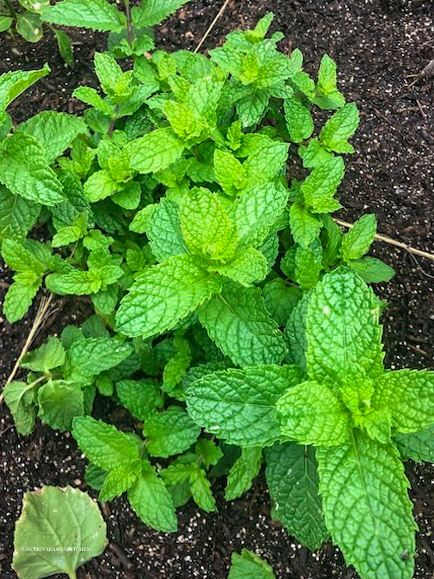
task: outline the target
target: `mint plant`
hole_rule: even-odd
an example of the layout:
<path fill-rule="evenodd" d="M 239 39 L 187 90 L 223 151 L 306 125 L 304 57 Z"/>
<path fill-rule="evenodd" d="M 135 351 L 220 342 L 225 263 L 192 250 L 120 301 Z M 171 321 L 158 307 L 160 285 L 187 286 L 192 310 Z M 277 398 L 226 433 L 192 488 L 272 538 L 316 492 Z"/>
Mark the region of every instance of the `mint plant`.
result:
<path fill-rule="evenodd" d="M 44 34 L 44 22 L 41 16 L 44 9 L 50 4 L 50 0 L 18 0 L 19 10 L 14 6 L 13 0 L 1 0 L 0 5 L 0 33 L 7 31 L 11 37 L 15 31 L 28 42 L 35 43 L 41 40 Z M 59 52 L 65 63 L 69 66 L 73 66 L 74 60 L 72 43 L 70 38 L 65 31 L 53 28 L 50 24 L 46 25 L 53 33 L 57 42 Z"/>
<path fill-rule="evenodd" d="M 88 300 L 90 317 L 79 327 L 71 326 L 22 359 L 28 378 L 7 384 L 4 395 L 20 434 L 31 434 L 36 418 L 59 430 L 70 430 L 89 462 L 85 478 L 105 502 L 124 493 L 143 522 L 167 533 L 177 529 L 176 509 L 192 498 L 206 513 L 217 510 L 211 484 L 216 476 L 227 475 L 226 500 L 234 500 L 250 489 L 264 462 L 275 517 L 309 549 L 318 549 L 330 536 L 364 579 L 407 579 L 413 575 L 415 528 L 402 460 L 434 460 L 433 371 L 384 370 L 379 319 L 385 305 L 367 285 L 390 280 L 394 273 L 391 267 L 368 254 L 376 233 L 376 216 L 364 214 L 345 235 L 331 215 L 341 207 L 336 193 L 345 173 L 344 155 L 353 152 L 351 141 L 359 122 L 358 109 L 338 91 L 335 63 L 326 55 L 322 58 L 316 83 L 303 69 L 303 57 L 297 48 L 288 56 L 278 51 L 279 33 L 266 37 L 273 15 L 265 16 L 253 30 L 231 32 L 224 45 L 205 56 L 184 51 L 142 53 L 140 28 L 154 25 L 183 2 L 146 2 L 125 14 L 105 1 L 65 0 L 42 11 L 45 19 L 84 19 L 95 29 L 111 31 L 110 52 L 95 54 L 95 70 L 101 89 L 79 86 L 73 95 L 89 106 L 82 117 L 46 110 L 16 127 L 5 111 L 12 99 L 49 70 L 8 73 L 0 77 L 1 132 L 0 153 L 0 254 L 15 273 L 3 307 L 10 323 L 24 316 L 39 289 Z M 94 396 L 105 396 L 131 413 L 132 432 L 124 432 L 91 416 Z M 299 158 L 298 180 L 286 174 L 288 156 Z M 37 223 L 47 231 L 45 243 L 27 237 Z M 330 112 L 324 126 L 318 128 L 317 109 Z M 132 66 L 126 72 L 115 59 L 132 56 Z"/>

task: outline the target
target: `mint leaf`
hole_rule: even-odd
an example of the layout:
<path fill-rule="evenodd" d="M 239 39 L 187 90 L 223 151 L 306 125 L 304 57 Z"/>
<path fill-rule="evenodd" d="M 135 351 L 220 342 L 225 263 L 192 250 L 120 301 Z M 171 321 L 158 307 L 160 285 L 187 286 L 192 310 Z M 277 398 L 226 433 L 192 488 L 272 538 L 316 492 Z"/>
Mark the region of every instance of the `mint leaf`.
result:
<path fill-rule="evenodd" d="M 64 363 L 66 354 L 61 342 L 57 337 L 49 337 L 46 343 L 31 352 L 24 357 L 20 365 L 25 368 L 37 372 L 42 372 L 46 373 L 52 369 L 62 365 Z"/>
<path fill-rule="evenodd" d="M 84 417 L 76 417 L 73 422 L 73 428 L 72 433 L 81 450 L 92 463 L 101 468 L 109 471 L 118 467 L 123 464 L 127 465 L 138 458 L 138 452 L 136 443 L 127 434 L 116 429 L 116 427 L 97 420 L 89 416 Z"/>
<path fill-rule="evenodd" d="M 409 370 L 386 371 L 375 381 L 375 390 L 372 400 L 372 407 L 377 408 L 387 408 L 392 416 L 392 424 L 398 432 L 408 433 L 420 431 L 434 424 L 434 402 L 433 398 L 434 384 L 434 372 L 423 370 Z"/>
<path fill-rule="evenodd" d="M 228 579 L 275 579 L 275 576 L 271 567 L 256 554 L 246 549 L 242 549 L 241 554 L 233 553 L 232 556 L 232 563 L 228 577 Z"/>
<path fill-rule="evenodd" d="M 351 260 L 346 264 L 353 270 L 367 283 L 378 283 L 391 281 L 395 274 L 395 270 L 380 260 L 372 257 L 365 257 L 358 260 Z"/>
<path fill-rule="evenodd" d="M 354 153 L 354 148 L 348 143 L 348 139 L 356 132 L 359 122 L 359 115 L 357 107 L 355 103 L 348 103 L 341 109 L 334 114 L 326 123 L 320 132 L 319 139 L 322 144 L 329 150 L 339 153 Z"/>
<path fill-rule="evenodd" d="M 280 278 L 277 278 L 265 284 L 263 291 L 263 297 L 265 306 L 273 319 L 277 322 L 279 326 L 285 326 L 289 318 L 291 313 L 301 298 L 302 292 L 297 288 L 288 286 L 284 280 Z"/>
<path fill-rule="evenodd" d="M 190 476 L 191 491 L 193 499 L 200 508 L 206 512 L 213 512 L 217 510 L 215 500 L 211 489 L 211 485 L 208 479 L 207 479 L 205 471 L 194 464 Z"/>
<path fill-rule="evenodd" d="M 290 225 L 291 233 L 294 239 L 294 241 L 306 249 L 318 236 L 322 227 L 322 223 L 315 217 L 310 214 L 307 210 L 295 202 L 290 209 Z"/>
<path fill-rule="evenodd" d="M 140 474 L 141 470 L 141 463 L 139 458 L 136 459 L 126 464 L 122 464 L 110 471 L 105 477 L 100 490 L 99 501 L 106 502 L 115 498 L 121 495 L 131 487 L 132 487 Z"/>
<path fill-rule="evenodd" d="M 277 402 L 276 411 L 282 434 L 286 437 L 302 444 L 321 446 L 339 445 L 348 439 L 350 430 L 350 415 L 345 407 L 329 388 L 316 382 L 303 382 L 287 391 Z"/>
<path fill-rule="evenodd" d="M 148 337 L 172 328 L 175 324 L 197 308 L 202 303 L 221 290 L 221 284 L 214 276 L 200 267 L 196 258 L 186 255 L 172 257 L 163 263 L 150 269 L 134 283 L 128 294 L 121 302 L 117 315 L 118 331 L 127 335 Z"/>
<path fill-rule="evenodd" d="M 125 154 L 130 158 L 130 167 L 143 174 L 160 171 L 164 169 L 181 157 L 185 146 L 183 141 L 177 137 L 170 128 L 163 128 L 154 131 L 127 144 L 124 150 Z"/>
<path fill-rule="evenodd" d="M 344 173 L 344 163 L 341 157 L 335 157 L 314 168 L 308 177 L 302 182 L 301 190 L 307 207 L 311 209 L 314 213 L 330 213 L 337 210 L 341 207 L 338 201 L 334 197 L 338 186 L 342 180 Z"/>
<path fill-rule="evenodd" d="M 351 440 L 339 446 L 323 447 L 317 450 L 320 480 L 320 490 L 326 523 L 334 541 L 341 549 L 348 565 L 352 564 L 361 576 L 372 577 L 412 579 L 414 570 L 415 534 L 416 526 L 412 515 L 413 505 L 408 496 L 409 484 L 404 473 L 404 468 L 393 446 L 380 444 L 354 429 Z"/>
<path fill-rule="evenodd" d="M 196 381 L 186 392 L 188 411 L 193 420 L 208 431 L 231 444 L 246 446 L 268 446 L 280 438 L 279 428 L 274 416 L 275 405 L 286 389 L 300 381 L 301 373 L 298 368 L 289 366 L 270 366 L 251 367 L 241 370 L 231 369 L 206 376 Z"/>
<path fill-rule="evenodd" d="M 344 261 L 357 260 L 367 253 L 374 239 L 376 233 L 377 221 L 374 214 L 366 214 L 356 221 L 351 229 L 343 236 L 341 247 L 341 256 Z"/>
<path fill-rule="evenodd" d="M 196 441 L 200 434 L 200 427 L 196 425 L 185 411 L 181 407 L 171 406 L 164 412 L 159 414 L 155 414 L 146 420 L 143 432 L 147 439 L 147 450 L 151 456 L 166 457 L 181 453 L 188 449 Z"/>
<path fill-rule="evenodd" d="M 408 433 L 404 434 L 400 433 L 395 434 L 394 441 L 398 449 L 403 460 L 407 460 L 409 458 L 417 462 L 425 461 L 428 462 L 434 462 L 434 426 L 431 426 L 425 430 L 413 433 Z"/>
<path fill-rule="evenodd" d="M 146 524 L 157 530 L 168 533 L 177 531 L 178 526 L 177 519 L 172 499 L 163 481 L 157 474 L 154 467 L 146 461 L 142 462 L 142 473 L 137 479 L 135 483 L 128 491 L 128 499 L 132 507 L 141 520 Z"/>
<path fill-rule="evenodd" d="M 327 530 L 321 508 L 321 499 L 319 493 L 319 481 L 315 449 L 313 447 L 300 445 L 293 442 L 287 442 L 283 444 L 276 444 L 266 450 L 266 478 L 271 498 L 273 502 L 272 516 L 281 522 L 290 534 L 313 551 L 319 548 L 328 538 L 329 534 Z"/>
<path fill-rule="evenodd" d="M 142 3 L 140 7 L 134 7 L 132 11 L 133 19 L 134 24 L 139 27 L 143 27 L 154 26 L 162 21 L 179 8 L 190 0 L 147 0 Z"/>
<path fill-rule="evenodd" d="M 274 321 L 270 317 L 266 309 L 259 288 L 242 288 L 227 285 L 221 295 L 216 296 L 198 310 L 199 320 L 220 349 L 236 364 L 243 366 L 266 364 L 279 364 L 284 358 L 286 350 L 282 335 Z"/>
<path fill-rule="evenodd" d="M 28 311 L 42 283 L 42 279 L 37 276 L 32 276 L 24 283 L 18 282 L 17 275 L 13 277 L 16 281 L 9 288 L 4 299 L 3 310 L 9 322 L 13 323 L 21 319 Z"/>
<path fill-rule="evenodd" d="M 307 139 L 311 136 L 314 129 L 313 121 L 310 113 L 308 109 L 299 98 L 294 97 L 286 100 L 284 105 L 286 124 L 291 140 L 296 143 L 299 143 Z"/>
<path fill-rule="evenodd" d="M 309 379 L 330 385 L 333 389 L 349 372 L 354 367 L 358 365 L 372 378 L 376 378 L 383 370 L 383 356 L 381 341 L 381 327 L 378 323 L 379 312 L 371 289 L 352 271 L 342 267 L 326 275 L 310 297 L 306 322 L 307 350 L 306 356 Z"/>
<path fill-rule="evenodd" d="M 25 199 L 19 195 L 15 195 L 9 191 L 6 187 L 0 186 L 0 241 L 7 239 L 13 239 L 17 241 L 24 239 L 35 224 L 39 216 L 41 208 L 37 203 Z"/>
<path fill-rule="evenodd" d="M 21 381 L 12 381 L 4 387 L 3 393 L 5 401 L 13 417 L 17 432 L 22 435 L 28 435 L 32 432 L 34 425 L 36 413 L 36 408 L 34 404 L 34 383 L 27 384 Z"/>
<path fill-rule="evenodd" d="M 78 27 L 91 28 L 95 30 L 120 32 L 122 28 L 126 23 L 125 15 L 114 6 L 105 0 L 64 0 L 54 5 L 45 7 L 42 11 L 42 19 L 46 22 L 66 26 L 74 26 Z"/>
<path fill-rule="evenodd" d="M 84 403 L 83 392 L 80 386 L 61 380 L 50 380 L 38 390 L 38 397 L 39 409 L 38 416 L 42 422 L 48 424 L 53 429 L 65 431 L 71 430 L 73 418 L 84 414 Z"/>
<path fill-rule="evenodd" d="M 238 191 L 244 187 L 246 183 L 246 172 L 242 164 L 235 156 L 230 153 L 225 151 L 221 151 L 217 149 L 214 155 L 214 173 L 217 181 L 221 186 L 224 192 L 228 195 L 236 195 Z"/>
<path fill-rule="evenodd" d="M 0 124 L 2 123 L 3 119 L 2 113 L 12 101 L 16 99 L 20 94 L 41 78 L 49 74 L 51 70 L 47 64 L 42 69 L 36 70 L 31 70 L 27 71 L 23 70 L 10 71 L 4 74 L 0 75 Z"/>
<path fill-rule="evenodd" d="M 174 255 L 180 255 L 188 253 L 182 234 L 179 219 L 179 213 L 178 206 L 169 199 L 163 198 L 152 212 L 152 216 L 149 221 L 146 231 L 151 246 L 152 252 L 159 261 L 163 261 L 168 258 Z"/>
<path fill-rule="evenodd" d="M 12 193 L 18 194 L 31 201 L 36 201 L 44 205 L 52 206 L 66 200 L 62 192 L 62 186 L 53 170 L 49 166 L 46 160 L 44 148 L 31 136 L 21 132 L 17 132 L 2 142 L 0 148 L 0 181 L 9 188 Z"/>
<path fill-rule="evenodd" d="M 241 455 L 236 461 L 230 470 L 225 491 L 225 496 L 226 500 L 233 500 L 241 496 L 251 488 L 254 479 L 258 476 L 262 461 L 262 447 L 249 447 L 247 448 L 242 448 Z"/>
<path fill-rule="evenodd" d="M 214 266 L 211 268 L 222 275 L 247 287 L 253 283 L 262 281 L 267 275 L 269 271 L 269 265 L 265 256 L 259 251 L 251 247 L 240 253 L 228 264 L 219 266 Z"/>
<path fill-rule="evenodd" d="M 132 380 L 128 379 L 117 382 L 116 389 L 118 396 L 122 405 L 130 411 L 133 416 L 139 420 L 145 421 L 163 405 L 163 399 L 158 386 L 153 382 L 149 380 Z"/>
<path fill-rule="evenodd" d="M 19 127 L 19 131 L 28 134 L 38 141 L 44 148 L 46 155 L 46 159 L 49 165 L 66 150 L 72 143 L 77 136 L 82 135 L 88 136 L 89 133 L 86 124 L 83 119 L 66 113 L 51 111 L 44 111 L 22 123 Z"/>
<path fill-rule="evenodd" d="M 113 179 L 109 171 L 105 170 L 99 170 L 92 174 L 84 184 L 84 191 L 87 198 L 91 203 L 95 203 L 112 195 L 120 189 L 120 184 Z"/>

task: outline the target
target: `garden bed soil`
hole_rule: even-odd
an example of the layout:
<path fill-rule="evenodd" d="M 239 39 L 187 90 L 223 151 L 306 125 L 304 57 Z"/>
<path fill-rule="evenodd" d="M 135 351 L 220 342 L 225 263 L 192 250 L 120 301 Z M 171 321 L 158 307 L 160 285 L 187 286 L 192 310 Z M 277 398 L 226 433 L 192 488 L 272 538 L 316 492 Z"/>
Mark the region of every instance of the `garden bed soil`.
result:
<path fill-rule="evenodd" d="M 422 78 L 411 88 L 409 75 L 419 73 L 434 56 L 434 4 L 429 0 L 233 0 L 204 44 L 203 51 L 221 43 L 225 34 L 237 27 L 251 26 L 270 9 L 277 15 L 272 29 L 285 32 L 282 48 L 288 51 L 298 46 L 304 53 L 306 70 L 316 72 L 322 54 L 327 51 L 338 63 L 340 87 L 349 100 L 356 101 L 361 111 L 361 126 L 353 142 L 357 153 L 348 157 L 346 176 L 341 187 L 342 219 L 353 221 L 364 211 L 377 214 L 380 232 L 434 254 L 434 122 L 433 77 Z M 270 521 L 270 502 L 263 476 L 243 498 L 226 504 L 223 499 L 223 481 L 215 484 L 219 513 L 206 515 L 190 503 L 180 510 L 180 528 L 177 534 L 164 535 L 143 526 L 122 497 L 102 507 L 108 525 L 110 544 L 104 554 L 86 565 L 78 574 L 79 579 L 192 579 L 226 579 L 232 551 L 247 547 L 264 557 L 274 567 L 277 579 L 357 579 L 357 573 L 346 567 L 338 550 L 328 543 L 314 555 L 290 538 L 278 523 Z M 39 424 L 28 439 L 17 435 L 10 415 L 4 404 L 0 406 L 0 572 L 1 579 L 15 578 L 10 568 L 14 523 L 19 515 L 23 493 L 43 485 L 72 485 L 87 490 L 83 480 L 85 461 L 69 434 L 61 434 Z M 386 286 L 377 286 L 379 295 L 390 304 L 383 318 L 388 367 L 433 368 L 434 319 L 433 263 L 379 242 L 373 252 L 395 268 L 398 275 Z M 38 68 L 48 61 L 53 72 L 29 90 L 9 108 L 17 123 L 44 109 L 79 112 L 83 105 L 70 99 L 72 90 L 80 84 L 96 85 L 91 63 L 94 51 L 104 49 L 105 35 L 73 30 L 72 34 L 76 51 L 75 69 L 65 68 L 50 35 L 36 45 L 0 36 L 0 73 L 21 67 Z M 434 466 L 408 463 L 407 468 L 419 531 L 417 540 L 416 579 L 434 579 Z M 195 0 L 163 24 L 157 31 L 157 46 L 170 49 L 195 47 L 220 8 L 221 1 Z M 4 384 L 28 334 L 36 309 L 36 303 L 24 320 L 12 326 L 0 317 L 0 384 Z M 66 299 L 56 301 L 55 309 L 35 341 L 35 346 L 67 324 L 84 318 L 87 303 Z M 99 399 L 96 412 L 121 425 L 125 418 L 122 412 Z M 0 303 L 11 280 L 10 272 L 0 265 Z"/>

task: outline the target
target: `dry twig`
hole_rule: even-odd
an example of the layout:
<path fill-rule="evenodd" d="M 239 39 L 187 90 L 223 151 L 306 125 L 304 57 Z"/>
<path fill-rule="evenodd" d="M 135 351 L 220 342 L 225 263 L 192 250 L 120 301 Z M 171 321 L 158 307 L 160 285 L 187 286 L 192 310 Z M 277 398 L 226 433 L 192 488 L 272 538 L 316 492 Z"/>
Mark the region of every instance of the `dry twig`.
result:
<path fill-rule="evenodd" d="M 225 0 L 225 1 L 214 20 L 213 20 L 211 24 L 205 33 L 193 53 L 197 53 L 200 49 L 206 39 L 216 24 L 217 22 L 223 14 L 230 0 Z"/>

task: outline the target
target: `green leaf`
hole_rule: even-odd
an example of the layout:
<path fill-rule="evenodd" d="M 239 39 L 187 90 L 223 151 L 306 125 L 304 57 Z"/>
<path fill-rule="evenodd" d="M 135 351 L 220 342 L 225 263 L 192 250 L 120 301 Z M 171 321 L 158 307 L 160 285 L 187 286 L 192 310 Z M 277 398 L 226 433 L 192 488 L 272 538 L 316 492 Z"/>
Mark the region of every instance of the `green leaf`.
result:
<path fill-rule="evenodd" d="M 104 478 L 102 486 L 100 490 L 99 499 L 100 502 L 107 502 L 121 495 L 131 487 L 133 486 L 141 472 L 141 463 L 139 457 L 136 460 L 124 465 L 121 465 L 110 471 Z"/>
<path fill-rule="evenodd" d="M 52 292 L 62 295 L 66 294 L 85 295 L 98 292 L 101 286 L 101 281 L 90 276 L 88 271 L 81 271 L 72 269 L 64 273 L 54 273 L 47 276 L 45 280 L 45 286 Z"/>
<path fill-rule="evenodd" d="M 344 171 L 344 163 L 341 157 L 335 157 L 314 168 L 310 175 L 306 178 L 302 184 L 301 189 L 307 207 L 311 209 L 314 213 L 329 213 L 338 210 L 341 206 L 338 201 L 334 198 L 338 186 L 343 179 Z"/>
<path fill-rule="evenodd" d="M 147 227 L 146 232 L 150 242 L 152 252 L 159 261 L 163 261 L 168 258 L 174 255 L 180 255 L 189 253 L 182 235 L 179 219 L 179 215 L 178 206 L 168 198 L 162 198 L 159 203 L 153 211 Z"/>
<path fill-rule="evenodd" d="M 310 113 L 308 109 L 299 98 L 293 97 L 294 98 L 287 99 L 284 104 L 286 124 L 291 140 L 296 143 L 299 143 L 307 139 L 311 136 L 314 129 L 313 121 Z"/>
<path fill-rule="evenodd" d="M 200 427 L 196 425 L 186 412 L 181 407 L 175 406 L 171 406 L 163 413 L 155 414 L 146 420 L 143 432 L 147 439 L 147 450 L 151 456 L 167 457 L 184 452 L 194 444 L 200 434 Z"/>
<path fill-rule="evenodd" d="M 343 236 L 341 247 L 341 255 L 343 260 L 346 261 L 355 260 L 360 258 L 368 252 L 376 233 L 377 222 L 374 214 L 365 214 L 355 222 L 353 227 Z"/>
<path fill-rule="evenodd" d="M 273 140 L 269 138 L 264 138 L 261 134 L 261 138 L 253 151 L 251 151 L 243 166 L 250 183 L 257 185 L 271 181 L 285 166 L 288 156 L 289 144 L 282 142 Z"/>
<path fill-rule="evenodd" d="M 233 500 L 241 496 L 251 488 L 254 479 L 258 476 L 262 461 L 262 447 L 249 447 L 247 448 L 242 448 L 241 455 L 236 461 L 232 467 L 229 474 L 225 491 L 225 500 Z"/>
<path fill-rule="evenodd" d="M 16 523 L 14 537 L 14 555 L 12 565 L 20 579 L 38 579 L 60 573 L 65 573 L 72 579 L 76 578 L 76 569 L 91 559 L 100 555 L 108 544 L 106 525 L 95 501 L 82 491 L 68 486 L 64 488 L 45 486 L 35 491 L 24 494 L 22 514 Z"/>
<path fill-rule="evenodd" d="M 322 227 L 322 223 L 317 218 L 313 216 L 303 207 L 297 203 L 294 203 L 290 208 L 290 225 L 291 233 L 294 239 L 294 241 L 306 249 L 318 236 Z"/>
<path fill-rule="evenodd" d="M 21 319 L 27 312 L 42 283 L 42 279 L 37 277 L 36 276 L 33 282 L 24 284 L 15 281 L 9 288 L 4 299 L 3 310 L 9 322 L 13 323 Z M 18 276 L 14 276 L 15 279 Z"/>
<path fill-rule="evenodd" d="M 161 171 L 180 158 L 184 150 L 184 142 L 176 136 L 170 127 L 169 128 L 158 129 L 138 139 L 132 141 L 124 148 L 124 152 L 130 159 L 130 167 L 143 174 Z"/>
<path fill-rule="evenodd" d="M 339 153 L 354 153 L 353 147 L 348 143 L 348 139 L 354 134 L 357 129 L 359 122 L 359 115 L 357 107 L 355 103 L 348 103 L 341 109 L 334 114 L 326 123 L 322 129 L 319 136 L 319 140 L 327 149 Z"/>
<path fill-rule="evenodd" d="M 53 29 L 57 42 L 60 55 L 64 61 L 69 67 L 73 67 L 74 61 L 74 53 L 72 43 L 70 37 L 63 30 Z"/>
<path fill-rule="evenodd" d="M 32 201 L 36 201 L 44 205 L 52 206 L 65 201 L 65 197 L 62 192 L 62 186 L 53 170 L 49 166 L 46 160 L 45 150 L 42 145 L 31 136 L 19 131 L 4 141 L 0 147 L 0 179 L 12 192 Z"/>
<path fill-rule="evenodd" d="M 60 340 L 55 337 L 49 337 L 46 343 L 40 347 L 26 355 L 23 359 L 20 365 L 25 368 L 37 372 L 42 372 L 47 373 L 49 370 L 62 365 L 65 360 L 65 351 Z"/>
<path fill-rule="evenodd" d="M 187 391 L 187 405 L 189 414 L 199 425 L 228 443 L 243 446 L 268 446 L 280 438 L 280 431 L 274 416 L 275 405 L 286 389 L 300 381 L 302 372 L 295 366 L 270 366 L 251 367 L 241 370 L 232 369 L 205 376 L 194 383 Z"/>
<path fill-rule="evenodd" d="M 11 71 L 4 74 L 0 75 L 0 122 L 2 119 L 1 114 L 11 102 L 29 87 L 43 77 L 49 74 L 51 70 L 47 64 L 44 68 L 37 70 L 31 70 L 27 71 L 23 70 Z"/>
<path fill-rule="evenodd" d="M 40 13 L 42 9 L 50 3 L 50 1 L 48 0 L 19 0 L 19 2 L 25 9 L 30 11 L 31 12 Z"/>
<path fill-rule="evenodd" d="M 302 158 L 303 162 L 303 166 L 306 168 L 314 168 L 319 166 L 333 158 L 333 153 L 326 151 L 324 147 L 323 148 L 317 138 L 310 139 L 310 140 L 307 146 L 301 145 L 298 149 L 298 155 Z"/>
<path fill-rule="evenodd" d="M 120 431 L 114 426 L 96 420 L 89 416 L 84 417 L 76 417 L 73 422 L 73 428 L 72 433 L 82 452 L 86 455 L 87 459 L 102 469 L 109 471 L 116 468 L 121 465 L 127 465 L 135 461 L 138 457 L 138 451 L 136 443 L 128 434 Z"/>
<path fill-rule="evenodd" d="M 358 365 L 364 370 L 368 377 L 376 378 L 383 370 L 383 356 L 381 341 L 381 327 L 378 322 L 379 310 L 372 291 L 353 271 L 341 267 L 326 275 L 310 297 L 306 322 L 307 350 L 306 358 L 309 378 L 320 383 L 326 382 L 333 388 L 346 377 L 351 369 Z"/>
<path fill-rule="evenodd" d="M 428 462 L 434 462 L 434 426 L 431 426 L 425 430 L 413 433 L 397 433 L 393 439 L 404 461 L 409 458 L 417 462 L 425 461 Z"/>
<path fill-rule="evenodd" d="M 126 16 L 113 5 L 105 0 L 64 0 L 51 6 L 44 8 L 42 12 L 42 19 L 47 22 L 54 24 L 87 28 L 91 28 L 95 30 L 120 32 L 126 23 Z"/>
<path fill-rule="evenodd" d="M 162 21 L 177 10 L 189 0 L 144 0 L 140 7 L 134 7 L 132 13 L 135 26 L 142 27 L 154 26 Z"/>
<path fill-rule="evenodd" d="M 221 284 L 214 276 L 200 267 L 197 259 L 192 256 L 173 256 L 163 263 L 148 270 L 134 283 L 126 297 L 122 300 L 117 315 L 117 330 L 127 335 L 149 337 L 174 327 L 178 321 L 184 318 L 201 304 L 213 295 L 221 291 Z"/>
<path fill-rule="evenodd" d="M 124 360 L 131 354 L 132 350 L 131 345 L 119 341 L 113 338 L 99 337 L 101 338 L 87 338 L 75 342 L 68 348 L 63 371 L 64 377 L 74 381 L 87 381 L 92 377 L 115 366 Z"/>
<path fill-rule="evenodd" d="M 40 213 L 40 206 L 34 202 L 25 199 L 19 195 L 13 195 L 9 190 L 0 185 L 0 241 L 6 239 L 23 240 L 36 223 Z"/>
<path fill-rule="evenodd" d="M 391 281 L 395 274 L 395 270 L 380 260 L 372 257 L 365 257 L 358 260 L 351 260 L 346 264 L 353 270 L 367 283 L 378 283 Z"/>
<path fill-rule="evenodd" d="M 72 96 L 89 105 L 93 107 L 98 111 L 105 115 L 110 116 L 114 113 L 114 106 L 102 98 L 94 88 L 82 86 L 75 89 Z"/>
<path fill-rule="evenodd" d="M 236 256 L 231 262 L 225 265 L 217 266 L 213 266 L 213 269 L 222 275 L 247 287 L 255 282 L 259 282 L 265 279 L 270 269 L 266 257 L 259 251 L 251 247 Z"/>
<path fill-rule="evenodd" d="M 206 329 L 211 338 L 223 352 L 236 364 L 242 366 L 250 366 L 264 364 L 279 364 L 284 358 L 286 351 L 285 343 L 275 321 L 271 319 L 266 309 L 259 288 L 242 288 L 235 286 L 226 286 L 221 295 L 216 296 L 198 310 L 199 320 Z"/>
<path fill-rule="evenodd" d="M 203 463 L 206 468 L 211 466 L 215 466 L 223 456 L 222 450 L 211 440 L 206 439 L 202 438 L 203 439 L 199 439 L 195 446 L 195 453 L 200 459 Z"/>
<path fill-rule="evenodd" d="M 178 525 L 174 504 L 170 494 L 161 478 L 158 477 L 153 466 L 144 461 L 141 474 L 135 483 L 128 491 L 128 499 L 132 507 L 141 520 L 146 524 L 157 530 L 168 533 L 177 531 Z"/>
<path fill-rule="evenodd" d="M 32 432 L 35 420 L 36 412 L 36 408 L 34 404 L 34 383 L 28 384 L 21 381 L 12 381 L 4 387 L 3 393 L 5 401 L 13 417 L 17 432 L 22 435 L 27 435 Z"/>
<path fill-rule="evenodd" d="M 11 17 L 0 15 L 0 32 L 3 32 L 8 30 L 11 26 L 14 20 L 12 17 Z"/>
<path fill-rule="evenodd" d="M 265 284 L 263 291 L 263 297 L 265 306 L 273 319 L 277 322 L 279 326 L 285 326 L 289 318 L 291 313 L 299 301 L 302 295 L 301 291 L 297 288 L 288 286 L 283 278 L 277 278 Z"/>
<path fill-rule="evenodd" d="M 84 403 L 83 392 L 78 385 L 61 380 L 51 380 L 38 390 L 38 396 L 39 410 L 38 415 L 42 422 L 49 425 L 53 429 L 65 431 L 71 430 L 73 418 L 84 414 Z"/>
<path fill-rule="evenodd" d="M 322 261 L 322 254 L 318 251 L 316 251 L 313 245 L 307 248 L 299 247 L 296 248 L 295 259 L 295 268 L 294 275 L 296 280 L 304 291 L 308 290 L 314 287 L 318 282 L 320 278 L 320 274 L 323 268 Z M 321 246 L 318 243 L 320 251 L 322 250 Z"/>
<path fill-rule="evenodd" d="M 212 493 L 210 481 L 207 479 L 205 471 L 194 464 L 194 467 L 190 475 L 191 491 L 193 499 L 200 508 L 206 512 L 212 512 L 217 511 L 217 509 L 214 497 Z"/>
<path fill-rule="evenodd" d="M 214 156 L 214 172 L 216 179 L 221 186 L 224 192 L 229 195 L 236 195 L 238 191 L 244 187 L 246 182 L 246 172 L 242 164 L 235 156 L 228 152 L 216 149 Z"/>
<path fill-rule="evenodd" d="M 326 110 L 331 109 L 339 109 L 345 105 L 345 97 L 337 90 L 337 84 L 336 65 L 332 59 L 326 54 L 322 58 L 318 75 L 317 94 L 318 96 L 312 101 L 321 108 Z"/>
<path fill-rule="evenodd" d="M 99 170 L 92 174 L 84 184 L 84 191 L 87 198 L 91 203 L 95 203 L 112 195 L 120 189 L 120 184 L 115 181 L 107 170 Z"/>
<path fill-rule="evenodd" d="M 327 530 L 321 508 L 321 500 L 318 487 L 319 483 L 316 455 L 313 447 L 300 445 L 293 442 L 287 442 L 281 445 L 277 444 L 266 450 L 266 478 L 271 498 L 273 502 L 272 517 L 280 521 L 292 536 L 313 551 L 317 550 L 328 538 L 329 534 Z"/>
<path fill-rule="evenodd" d="M 16 30 L 23 38 L 29 42 L 34 43 L 38 42 L 42 38 L 43 34 L 42 21 L 40 15 L 30 12 L 25 12 L 24 14 L 20 14 L 17 19 L 16 26 Z"/>
<path fill-rule="evenodd" d="M 434 424 L 434 371 L 420 370 L 403 370 L 387 371 L 375 380 L 375 391 L 371 401 L 373 408 L 385 409 L 389 410 L 392 416 L 392 424 L 398 432 L 408 433 L 420 431 Z"/>
<path fill-rule="evenodd" d="M 113 57 L 109 54 L 96 52 L 94 57 L 95 71 L 100 82 L 101 87 L 106 94 L 109 95 L 113 102 L 120 104 L 132 94 L 132 81 L 133 75 L 132 71 L 124 73 Z"/>
<path fill-rule="evenodd" d="M 321 446 L 339 445 L 348 439 L 350 427 L 350 414 L 345 407 L 327 386 L 314 382 L 304 382 L 289 389 L 277 402 L 276 411 L 282 434 L 290 439 L 302 444 Z"/>
<path fill-rule="evenodd" d="M 271 567 L 256 554 L 246 549 L 242 549 L 241 554 L 233 553 L 231 558 L 232 564 L 229 572 L 228 579 L 275 579 L 275 576 Z"/>
<path fill-rule="evenodd" d="M 116 383 L 116 390 L 119 398 L 122 405 L 130 411 L 133 416 L 139 420 L 144 421 L 148 419 L 153 414 L 163 405 L 163 399 L 158 386 L 151 380 L 123 380 Z"/>
<path fill-rule="evenodd" d="M 238 240 L 235 225 L 225 208 L 223 202 L 219 196 L 204 188 L 195 188 L 183 197 L 179 212 L 180 224 L 183 237 L 188 247 L 192 252 L 202 256 L 206 259 L 215 259 L 224 260 L 232 257 Z"/>
<path fill-rule="evenodd" d="M 256 90 L 248 96 L 237 101 L 236 104 L 236 109 L 243 128 L 250 127 L 259 123 L 264 116 L 268 106 L 270 97 L 268 92 L 264 90 Z"/>
<path fill-rule="evenodd" d="M 46 159 L 49 165 L 66 150 L 65 149 L 69 148 L 77 136 L 82 135 L 88 136 L 89 134 L 86 124 L 81 117 L 77 117 L 66 113 L 51 111 L 43 111 L 23 123 L 19 127 L 19 131 L 24 132 L 35 139 L 43 146 L 46 153 Z"/>
<path fill-rule="evenodd" d="M 352 564 L 361 576 L 382 579 L 412 579 L 414 570 L 415 536 L 416 525 L 412 515 L 413 505 L 408 496 L 407 490 L 409 485 L 404 473 L 404 468 L 395 449 L 390 445 L 383 445 L 369 438 L 355 429 L 352 439 L 343 445 L 317 449 L 317 454 L 323 510 L 327 526 L 332 536 L 333 542 L 340 547 L 348 565 Z"/>

